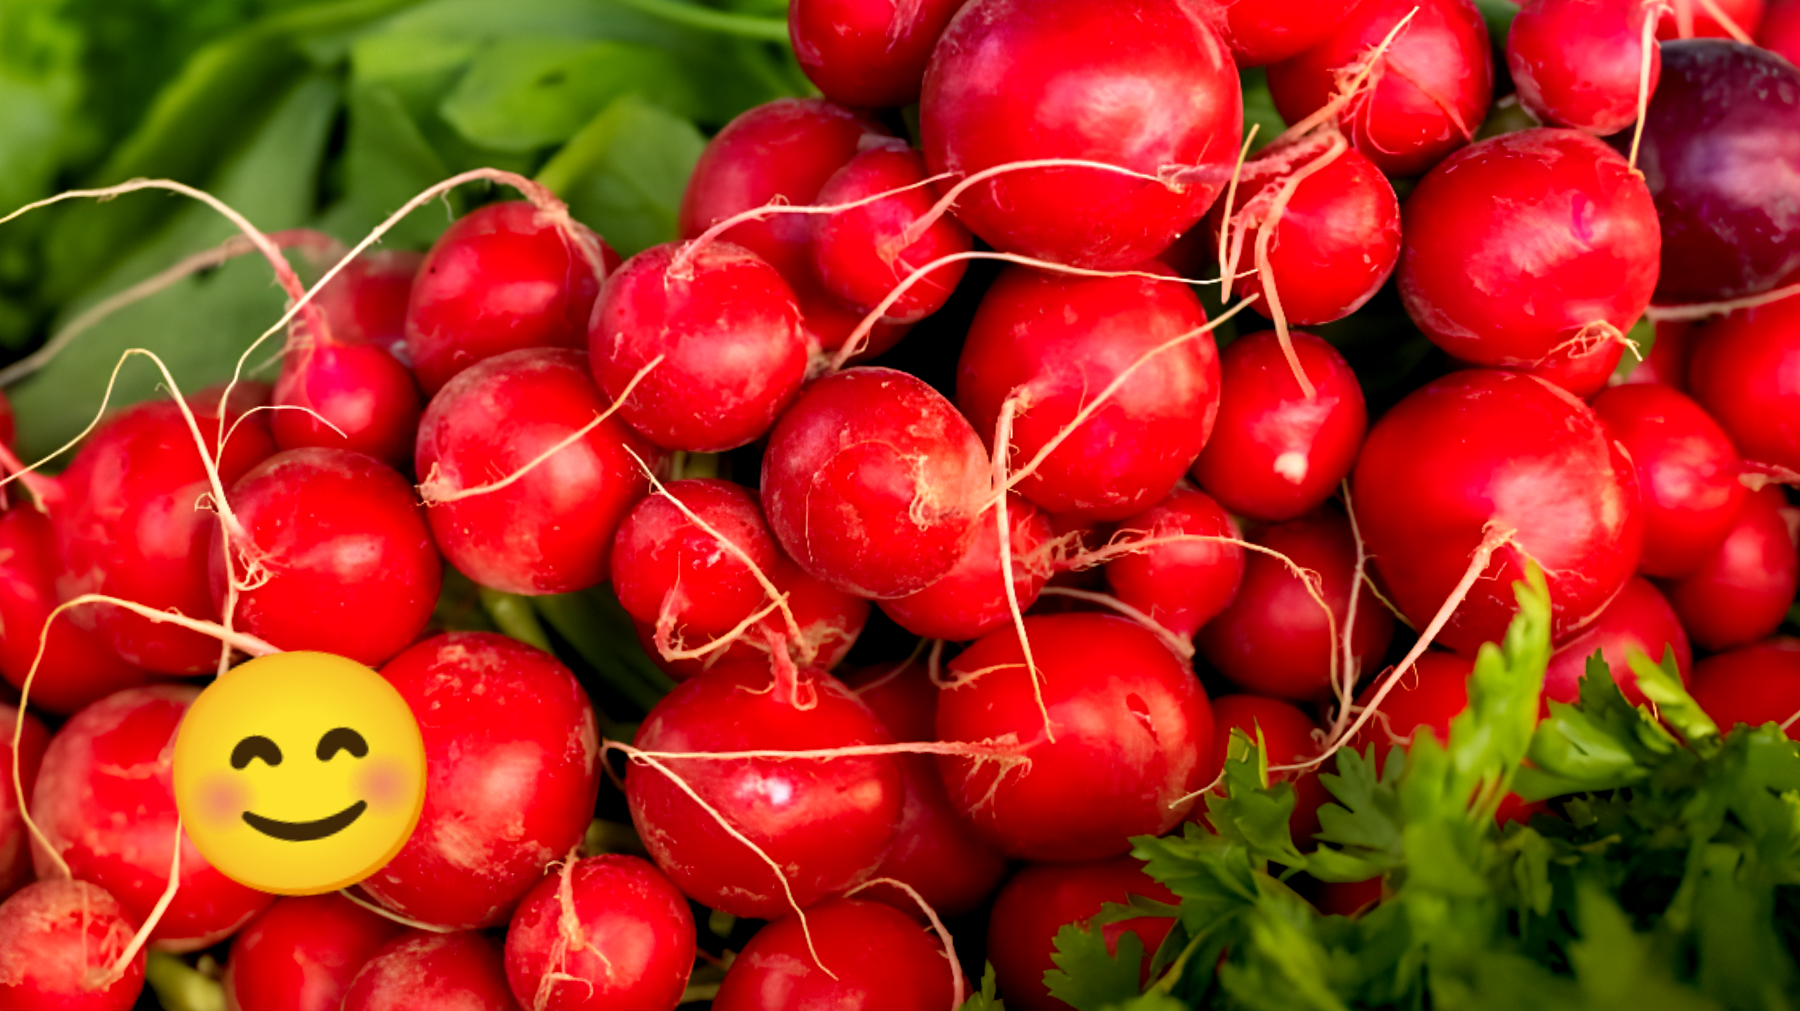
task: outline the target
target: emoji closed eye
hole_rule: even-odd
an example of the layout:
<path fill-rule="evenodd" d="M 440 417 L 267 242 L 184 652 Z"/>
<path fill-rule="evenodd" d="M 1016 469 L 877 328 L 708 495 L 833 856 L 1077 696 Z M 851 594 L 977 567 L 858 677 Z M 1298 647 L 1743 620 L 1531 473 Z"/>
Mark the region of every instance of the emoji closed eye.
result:
<path fill-rule="evenodd" d="M 316 753 L 320 761 L 329 761 L 340 751 L 347 751 L 357 758 L 366 757 L 369 751 L 367 743 L 359 733 L 349 728 L 339 727 L 326 732 L 319 742 Z"/>
<path fill-rule="evenodd" d="M 234 748 L 230 758 L 230 764 L 235 769 L 241 770 L 246 768 L 251 760 L 259 758 L 272 767 L 280 764 L 283 756 L 278 746 L 269 738 L 259 735 L 251 735 L 240 740 Z"/>

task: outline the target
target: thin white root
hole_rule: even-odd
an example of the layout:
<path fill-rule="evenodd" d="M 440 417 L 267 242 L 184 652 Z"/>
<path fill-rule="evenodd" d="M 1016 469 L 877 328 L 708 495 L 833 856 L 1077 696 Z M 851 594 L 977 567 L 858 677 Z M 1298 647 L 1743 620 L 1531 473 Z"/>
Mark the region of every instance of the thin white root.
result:
<path fill-rule="evenodd" d="M 181 819 L 178 812 L 175 824 L 175 833 L 168 885 L 149 914 L 104 977 L 106 986 L 121 978 L 132 961 L 148 942 L 148 938 L 165 915 L 179 889 L 182 841 L 183 832 Z"/>
<path fill-rule="evenodd" d="M 1034 692 L 1034 699 L 1042 720 L 1046 737 L 1052 744 L 1056 740 L 1053 725 L 1043 693 L 1043 675 L 1036 663 L 1024 621 L 1015 583 L 1012 563 L 1011 534 L 1008 513 L 1008 463 L 1011 452 L 1011 439 L 1014 415 L 1024 395 L 1016 391 L 1002 403 L 999 414 L 992 457 L 993 479 L 996 495 L 994 502 L 995 519 L 998 529 L 998 548 L 1001 578 L 1004 586 L 1011 619 L 1020 644 Z"/>
<path fill-rule="evenodd" d="M 1154 634 L 1178 657 L 1185 662 L 1191 662 L 1195 652 L 1191 641 L 1175 633 L 1146 613 L 1109 594 L 1066 587 L 1047 586 L 1042 591 L 1043 595 L 1076 599 L 1106 607 L 1136 622 Z"/>
<path fill-rule="evenodd" d="M 1643 176 L 1636 166 L 1650 98 L 1650 72 L 1657 25 L 1662 12 L 1671 9 L 1666 0 L 1646 0 L 1643 4 L 1644 20 L 1640 41 L 1641 49 L 1636 111 L 1637 115 L 1629 151 L 1628 164 L 1635 175 Z"/>
<path fill-rule="evenodd" d="M 1260 129 L 1260 124 L 1253 123 L 1247 132 L 1222 199 L 1221 225 L 1216 258 L 1221 267 L 1219 274 L 1220 296 L 1221 303 L 1229 301 L 1234 273 L 1225 267 L 1228 262 L 1228 249 L 1233 226 L 1233 208 L 1243 166 L 1256 136 Z"/>
<path fill-rule="evenodd" d="M 1676 306 L 1650 306 L 1644 315 L 1655 322 L 1693 321 L 1746 309 L 1752 309 L 1800 295 L 1800 283 L 1795 283 L 1770 290 L 1759 294 L 1707 303 L 1698 303 Z"/>
<path fill-rule="evenodd" d="M 1334 121 L 1338 114 L 1361 94 L 1366 83 L 1372 90 L 1374 85 L 1370 80 L 1383 62 L 1388 49 L 1419 11 L 1417 6 L 1398 21 L 1376 46 L 1372 47 L 1351 64 L 1339 70 L 1343 78 L 1335 95 L 1323 106 L 1283 132 L 1268 146 L 1278 147 L 1306 135 L 1321 126 Z"/>
<path fill-rule="evenodd" d="M 953 997 L 950 1011 L 956 1011 L 965 999 L 965 981 L 952 936 L 933 907 L 912 886 L 891 877 L 882 877 L 869 880 L 845 893 L 848 898 L 870 887 L 885 885 L 901 890 L 911 898 L 925 914 L 933 930 L 937 934 L 951 968 L 953 987 Z"/>
<path fill-rule="evenodd" d="M 411 928 L 433 933 L 443 934 L 456 933 L 457 929 L 432 924 L 406 917 L 376 902 L 363 898 L 352 887 L 340 890 L 337 894 L 368 911 L 391 921 Z"/>
<path fill-rule="evenodd" d="M 825 205 L 793 205 L 780 196 L 760 206 L 749 209 L 716 222 L 692 240 L 683 244 L 667 269 L 670 276 L 686 279 L 691 278 L 692 259 L 707 245 L 738 225 L 782 214 L 828 216 L 856 209 L 886 200 L 954 178 L 954 173 L 941 173 L 922 180 L 844 203 Z M 920 236 L 915 235 L 899 243 L 902 250 Z"/>

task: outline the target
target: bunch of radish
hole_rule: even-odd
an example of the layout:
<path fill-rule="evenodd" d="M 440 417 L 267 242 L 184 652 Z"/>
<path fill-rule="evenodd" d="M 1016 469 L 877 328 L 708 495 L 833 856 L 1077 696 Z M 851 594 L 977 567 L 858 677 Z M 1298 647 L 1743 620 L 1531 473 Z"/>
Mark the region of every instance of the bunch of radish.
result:
<path fill-rule="evenodd" d="M 1299 792 L 1295 841 L 1308 848 L 1337 749 L 1400 746 L 1464 709 L 1471 656 L 1512 618 L 1510 586 L 1533 560 L 1547 573 L 1558 645 L 1544 699 L 1567 702 L 1596 649 L 1636 701 L 1626 650 L 1666 653 L 1720 723 L 1788 721 L 1800 711 L 1800 640 L 1783 637 L 1800 571 L 1800 189 L 1800 18 L 1797 4 L 1531 0 L 1497 41 L 1470 0 L 792 0 L 793 50 L 822 95 L 752 108 L 713 137 L 687 186 L 678 239 L 622 259 L 548 191 L 507 172 L 471 172 L 412 202 L 480 177 L 518 189 L 459 218 L 427 253 L 347 253 L 333 238 L 251 236 L 292 298 L 278 375 L 105 414 L 54 476 L 8 452 L 0 538 L 0 673 L 17 691 L 0 830 L 0 1008 L 131 1008 L 144 987 L 146 953 L 211 953 L 228 1007 L 256 1011 L 402 1008 L 607 1009 L 955 1008 L 986 953 L 1009 1008 L 1063 1008 L 1044 988 L 1056 931 L 1132 894 L 1173 901 L 1127 854 L 1131 839 L 1202 818 L 1233 727 L 1252 733 Z M 324 650 L 376 667 L 412 705 L 425 738 L 429 784 L 421 824 L 394 861 L 346 894 L 274 899 L 223 877 L 179 833 L 169 770 L 172 735 L 204 678 L 242 656 Z M 448 569 L 523 607 L 603 588 L 636 629 L 606 650 L 643 650 L 673 685 L 624 733 L 590 702 L 588 671 L 536 646 L 434 617 Z M 1379 297 L 1398 304 L 1434 346 L 1426 380 L 1373 416 L 1339 324 Z M 1240 68 L 1260 67 L 1287 130 L 1246 140 Z M 1497 92 L 1534 124 L 1483 135 Z M 307 290 L 282 249 L 306 249 L 328 278 Z M 1350 912 L 1380 893 L 1321 888 L 1321 907 Z M 1154 949 L 1168 920 L 1112 925 Z M 597 810 L 633 833 L 592 830 Z"/>

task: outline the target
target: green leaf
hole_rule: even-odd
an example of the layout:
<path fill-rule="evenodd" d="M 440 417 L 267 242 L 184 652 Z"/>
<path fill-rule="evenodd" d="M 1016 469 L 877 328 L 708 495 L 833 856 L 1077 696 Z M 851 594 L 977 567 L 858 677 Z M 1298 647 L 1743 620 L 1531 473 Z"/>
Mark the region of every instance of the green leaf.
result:
<path fill-rule="evenodd" d="M 441 115 L 472 143 L 501 150 L 525 152 L 566 141 L 622 94 L 633 93 L 683 118 L 706 118 L 706 106 L 680 58 L 664 50 L 629 43 L 548 37 L 516 37 L 497 41 L 479 55 L 441 105 Z"/>
<path fill-rule="evenodd" d="M 1134 836 L 1133 856 L 1146 862 L 1145 872 L 1181 898 L 1181 920 L 1190 935 L 1198 936 L 1218 928 L 1258 901 L 1260 892 L 1256 873 L 1244 848 L 1188 822 L 1181 837 Z"/>
<path fill-rule="evenodd" d="M 1680 744 L 1647 715 L 1632 707 L 1620 692 L 1603 657 L 1597 652 L 1588 660 L 1586 672 L 1580 683 L 1578 703 L 1572 705 L 1553 701 L 1549 703 L 1550 715 L 1537 726 L 1529 752 L 1530 766 L 1521 770 L 1513 785 L 1528 801 L 1574 793 L 1612 789 L 1641 781 L 1649 775 L 1648 757 L 1671 754 Z"/>
<path fill-rule="evenodd" d="M 1080 1011 L 1098 1011 L 1106 1005 L 1131 999 L 1140 993 L 1145 951 L 1142 940 L 1132 931 L 1123 931 L 1118 936 L 1114 952 L 1110 954 L 1100 927 L 1071 922 L 1061 927 L 1055 936 L 1052 960 L 1056 968 L 1045 972 L 1044 981 L 1051 995 Z"/>
<path fill-rule="evenodd" d="M 1568 959 L 1582 991 L 1584 1006 L 1604 1011 L 1704 1011 L 1720 1007 L 1672 978 L 1667 960 L 1656 956 L 1649 939 L 1636 933 L 1619 905 L 1595 883 L 1583 884 L 1577 896 L 1577 919 L 1582 937 L 1568 946 Z"/>
<path fill-rule="evenodd" d="M 1294 787 L 1288 782 L 1269 785 L 1266 745 L 1259 725 L 1253 741 L 1240 727 L 1231 731 L 1224 771 L 1225 797 L 1210 793 L 1205 797 L 1209 823 L 1226 839 L 1244 846 L 1255 861 L 1274 861 L 1292 867 L 1304 866 L 1305 860 L 1292 842 L 1289 822 L 1296 802 Z"/>
<path fill-rule="evenodd" d="M 985 966 L 979 989 L 962 1004 L 958 1011 L 1005 1011 L 1004 1002 L 997 997 L 996 973 L 990 961 Z"/>
<path fill-rule="evenodd" d="M 1307 871 L 1315 876 L 1329 882 L 1357 882 L 1377 877 L 1402 863 L 1404 819 L 1396 786 L 1408 762 L 1405 749 L 1391 749 L 1385 775 L 1378 776 L 1372 745 L 1366 754 L 1347 747 L 1336 754 L 1337 773 L 1321 773 L 1320 780 L 1337 800 L 1320 808 L 1321 829 L 1314 837 L 1322 844 L 1308 857 Z"/>
<path fill-rule="evenodd" d="M 1666 646 L 1664 657 L 1659 665 L 1634 644 L 1627 648 L 1628 663 L 1637 680 L 1638 687 L 1647 700 L 1655 706 L 1657 715 L 1683 737 L 1689 747 L 1706 753 L 1716 750 L 1720 729 L 1687 691 L 1681 680 L 1672 646 Z"/>
<path fill-rule="evenodd" d="M 1170 995 L 1159 993 L 1148 993 L 1120 1002 L 1105 1005 L 1102 1011 L 1192 1011 L 1187 1004 Z"/>
<path fill-rule="evenodd" d="M 1469 705 L 1451 721 L 1446 751 L 1454 774 L 1447 787 L 1448 801 L 1464 804 L 1472 793 L 1478 793 L 1473 817 L 1491 819 L 1516 770 L 1528 753 L 1537 723 L 1544 679 L 1551 651 L 1551 602 L 1543 571 L 1534 563 L 1528 564 L 1524 581 L 1513 584 L 1519 607 L 1500 644 L 1486 643 L 1481 647 L 1468 683 Z"/>
<path fill-rule="evenodd" d="M 537 179 L 568 202 L 574 216 L 596 230 L 626 257 L 651 246 L 678 237 L 677 218 L 682 194 L 706 141 L 691 124 L 630 94 L 618 99 L 577 134 L 540 172 Z"/>

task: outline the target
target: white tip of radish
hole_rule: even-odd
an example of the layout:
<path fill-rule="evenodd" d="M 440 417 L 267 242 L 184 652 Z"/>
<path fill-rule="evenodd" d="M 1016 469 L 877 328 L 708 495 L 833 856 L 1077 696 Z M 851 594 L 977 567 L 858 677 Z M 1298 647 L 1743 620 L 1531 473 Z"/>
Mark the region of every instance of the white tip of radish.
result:
<path fill-rule="evenodd" d="M 1279 455 L 1273 463 L 1275 473 L 1293 484 L 1299 484 L 1306 478 L 1308 471 L 1308 459 L 1304 453 L 1289 451 Z"/>

